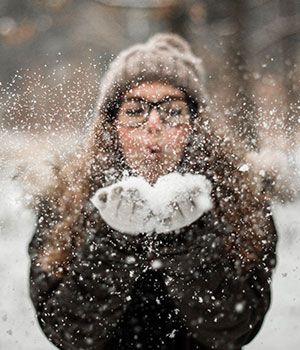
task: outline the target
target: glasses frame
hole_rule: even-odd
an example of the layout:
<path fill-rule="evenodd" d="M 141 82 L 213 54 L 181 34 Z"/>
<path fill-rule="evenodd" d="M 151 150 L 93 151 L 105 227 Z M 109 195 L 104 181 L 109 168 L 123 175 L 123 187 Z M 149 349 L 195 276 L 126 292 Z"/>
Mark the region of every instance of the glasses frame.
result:
<path fill-rule="evenodd" d="M 168 97 L 158 101 L 149 101 L 139 97 L 135 97 L 124 100 L 124 102 L 130 102 L 132 101 L 141 103 L 146 107 L 144 112 L 143 115 L 146 119 L 138 125 L 134 126 L 127 125 L 125 121 L 121 123 L 121 126 L 126 126 L 129 128 L 137 128 L 142 126 L 146 124 L 153 109 L 156 109 L 159 115 L 161 121 L 164 123 L 164 119 L 162 116 L 160 112 L 163 112 L 163 108 L 159 108 L 164 104 L 169 103 L 173 101 L 181 101 L 185 102 L 187 110 L 187 114 L 189 118 L 188 122 L 190 122 L 192 116 L 191 113 L 188 103 L 185 98 L 184 98 L 168 96 Z M 177 127 L 181 125 L 187 124 L 187 121 L 185 121 L 175 125 L 174 127 Z M 126 118 L 131 118 L 127 116 L 126 116 Z M 121 108 L 122 110 L 122 105 Z M 125 111 L 124 114 L 125 116 Z"/>

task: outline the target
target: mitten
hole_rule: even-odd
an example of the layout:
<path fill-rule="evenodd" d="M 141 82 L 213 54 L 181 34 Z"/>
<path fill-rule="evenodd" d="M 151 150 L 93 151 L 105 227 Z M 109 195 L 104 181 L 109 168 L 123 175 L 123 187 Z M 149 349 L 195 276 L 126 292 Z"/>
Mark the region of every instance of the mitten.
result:
<path fill-rule="evenodd" d="M 142 232 L 151 232 L 153 229 L 153 224 L 152 222 L 153 214 L 151 210 L 145 194 L 145 184 L 147 187 L 147 183 L 141 178 L 137 177 L 133 177 L 110 186 L 99 189 L 94 195 L 91 200 L 92 202 L 99 211 L 101 216 L 106 223 L 114 229 L 120 232 L 135 235 Z"/>
<path fill-rule="evenodd" d="M 158 197 L 160 201 L 156 202 L 153 209 L 154 215 L 157 219 L 156 227 L 155 228 L 157 233 L 173 231 L 189 225 L 195 221 L 213 207 L 210 195 L 211 189 L 211 182 L 202 175 L 195 175 L 189 174 L 181 175 L 177 173 L 171 173 L 159 179 L 156 185 L 157 192 L 162 194 Z M 169 189 L 169 192 L 164 195 L 161 195 L 166 191 L 163 189 Z"/>

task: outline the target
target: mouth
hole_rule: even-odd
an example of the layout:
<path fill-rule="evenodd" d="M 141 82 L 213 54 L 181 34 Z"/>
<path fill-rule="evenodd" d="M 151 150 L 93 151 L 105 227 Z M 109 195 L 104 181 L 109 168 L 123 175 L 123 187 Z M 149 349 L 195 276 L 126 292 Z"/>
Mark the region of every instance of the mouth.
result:
<path fill-rule="evenodd" d="M 162 150 L 160 146 L 156 144 L 147 144 L 146 147 L 146 158 L 149 160 L 158 161 L 161 159 L 162 155 Z"/>

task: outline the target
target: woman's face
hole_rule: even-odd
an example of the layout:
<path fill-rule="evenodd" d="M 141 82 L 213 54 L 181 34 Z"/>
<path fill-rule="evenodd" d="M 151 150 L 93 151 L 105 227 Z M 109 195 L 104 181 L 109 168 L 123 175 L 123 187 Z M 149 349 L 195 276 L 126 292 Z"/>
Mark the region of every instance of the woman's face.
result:
<path fill-rule="evenodd" d="M 118 138 L 121 145 L 124 156 L 128 165 L 149 182 L 154 183 L 159 177 L 175 169 L 180 162 L 183 156 L 184 149 L 187 143 L 191 128 L 190 114 L 185 95 L 182 91 L 176 88 L 171 85 L 158 82 L 143 83 L 133 88 L 126 93 L 117 115 L 116 124 Z"/>

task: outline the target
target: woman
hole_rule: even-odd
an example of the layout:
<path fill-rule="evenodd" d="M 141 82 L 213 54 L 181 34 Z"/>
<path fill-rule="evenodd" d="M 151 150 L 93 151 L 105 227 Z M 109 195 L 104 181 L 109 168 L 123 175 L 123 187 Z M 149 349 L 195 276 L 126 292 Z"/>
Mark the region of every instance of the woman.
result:
<path fill-rule="evenodd" d="M 244 155 L 220 129 L 216 122 L 207 113 L 201 60 L 193 55 L 188 44 L 177 35 L 159 34 L 150 39 L 147 43 L 135 46 L 121 53 L 111 65 L 103 81 L 91 136 L 81 153 L 76 155 L 73 162 L 58 174 L 54 185 L 40 202 L 36 232 L 30 245 L 31 267 L 31 297 L 44 333 L 58 348 L 68 350 L 139 349 L 240 349 L 254 337 L 260 328 L 270 304 L 270 276 L 275 263 L 276 234 L 265 196 L 258 188 L 251 170 L 244 163 Z"/>

